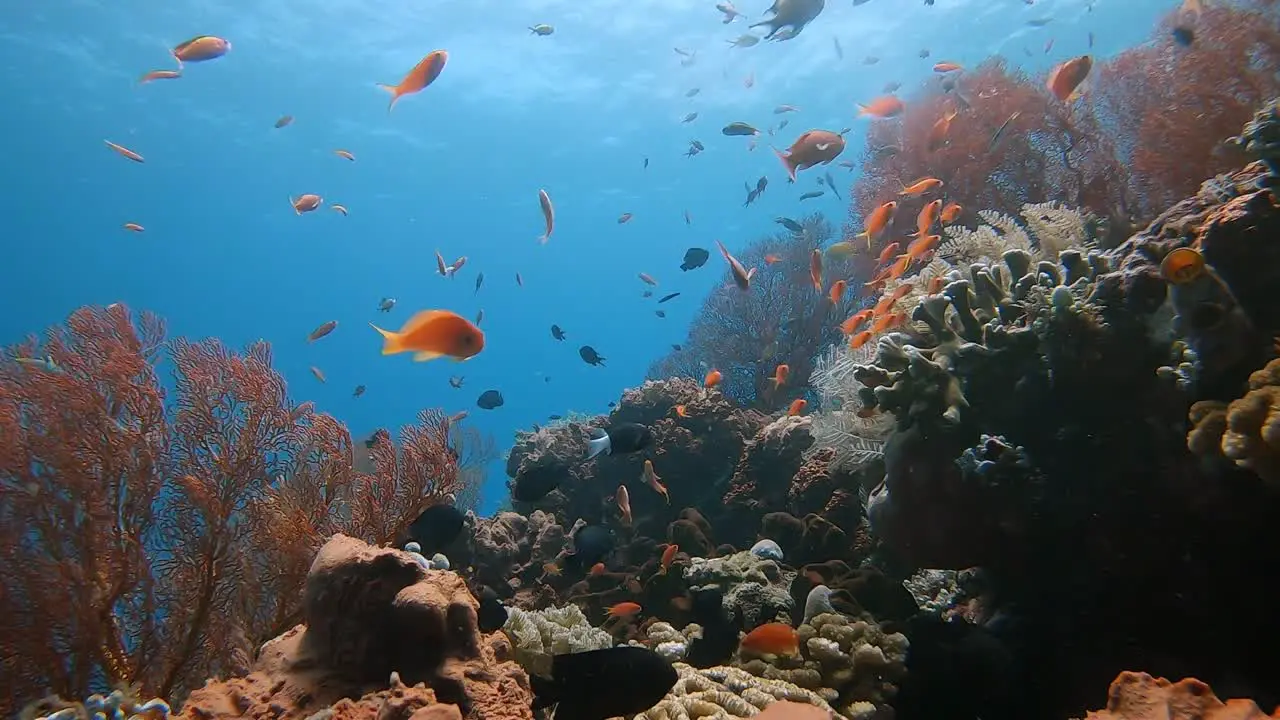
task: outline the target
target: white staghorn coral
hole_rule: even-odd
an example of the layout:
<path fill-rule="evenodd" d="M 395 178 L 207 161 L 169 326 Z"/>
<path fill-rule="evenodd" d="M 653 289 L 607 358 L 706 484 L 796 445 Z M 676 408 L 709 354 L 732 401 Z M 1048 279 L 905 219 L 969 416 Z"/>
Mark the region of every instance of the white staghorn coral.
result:
<path fill-rule="evenodd" d="M 1025 204 L 1021 210 L 1021 214 L 1035 241 L 1040 254 L 1045 259 L 1056 261 L 1062 250 L 1087 248 L 1093 245 L 1091 229 L 1094 224 L 1092 216 L 1082 211 L 1065 207 L 1056 203 Z"/>
<path fill-rule="evenodd" d="M 806 452 L 806 456 L 825 448 L 833 448 L 860 464 L 882 456 L 883 442 L 892 424 L 892 418 L 882 414 L 869 418 L 860 418 L 856 412 L 863 407 L 857 393 L 861 385 L 853 377 L 854 365 L 870 363 L 875 354 L 875 344 L 869 343 L 856 350 L 851 350 L 846 343 L 836 343 L 818 358 L 810 382 L 822 400 L 822 409 L 811 416 L 810 432 L 816 442 Z"/>

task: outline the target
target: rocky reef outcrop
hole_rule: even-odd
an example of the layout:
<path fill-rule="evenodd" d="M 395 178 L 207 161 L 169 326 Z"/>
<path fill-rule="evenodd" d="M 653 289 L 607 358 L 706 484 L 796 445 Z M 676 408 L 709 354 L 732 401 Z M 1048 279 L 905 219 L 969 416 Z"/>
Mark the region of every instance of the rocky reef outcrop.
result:
<path fill-rule="evenodd" d="M 214 680 L 189 695 L 180 716 L 194 720 L 253 717 L 285 720 L 315 717 L 444 720 L 451 717 L 472 720 L 532 720 L 532 696 L 527 675 L 512 659 L 512 646 L 501 632 L 482 636 L 477 627 L 477 602 L 460 576 L 450 571 L 425 570 L 405 552 L 372 547 L 354 538 L 336 535 L 323 546 L 312 565 L 305 591 L 305 622 L 264 645 L 250 675 L 228 680 Z"/>

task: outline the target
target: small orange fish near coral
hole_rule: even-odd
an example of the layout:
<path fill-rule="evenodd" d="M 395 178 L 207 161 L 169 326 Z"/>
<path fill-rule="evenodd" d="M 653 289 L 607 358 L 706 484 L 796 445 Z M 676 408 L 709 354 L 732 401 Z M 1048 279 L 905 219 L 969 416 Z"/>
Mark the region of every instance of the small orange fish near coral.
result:
<path fill-rule="evenodd" d="M 296 199 L 290 196 L 289 201 L 295 212 L 298 215 L 316 210 L 323 203 L 323 199 L 319 195 L 308 193 L 300 196 Z"/>
<path fill-rule="evenodd" d="M 673 410 L 678 417 L 685 418 L 689 417 L 685 405 L 682 404 L 674 406 Z"/>
<path fill-rule="evenodd" d="M 388 113 L 392 110 L 401 97 L 422 91 L 438 78 L 447 63 L 448 53 L 443 50 L 436 50 L 427 55 L 396 85 L 378 84 L 381 88 L 392 94 L 392 98 L 388 107 Z"/>
<path fill-rule="evenodd" d="M 904 185 L 900 195 L 915 197 L 939 188 L 943 187 L 944 184 L 942 180 L 931 177 L 927 177 L 918 180 L 909 185 Z"/>
<path fill-rule="evenodd" d="M 180 71 L 164 70 L 154 70 L 145 74 L 140 78 L 139 83 L 143 85 L 156 80 L 167 79 L 176 79 L 181 77 Z"/>
<path fill-rule="evenodd" d="M 641 612 L 642 608 L 638 603 L 628 601 L 617 604 L 607 609 L 608 616 L 613 617 L 629 617 Z"/>
<path fill-rule="evenodd" d="M 937 220 L 940 214 L 942 206 L 942 199 L 937 199 L 923 206 L 917 217 L 917 237 L 923 236 L 927 235 L 929 231 Z"/>
<path fill-rule="evenodd" d="M 838 280 L 829 288 L 829 298 L 833 305 L 837 305 L 840 303 L 847 286 L 846 280 Z"/>
<path fill-rule="evenodd" d="M 842 323 L 841 330 L 845 335 L 852 335 L 860 326 L 868 321 L 872 316 L 872 310 L 868 309 L 864 309 L 859 311 Z"/>
<path fill-rule="evenodd" d="M 869 250 L 874 241 L 879 239 L 885 230 L 890 226 L 898 208 L 898 202 L 890 201 L 879 206 L 866 218 L 864 231 L 856 237 L 866 236 Z"/>
<path fill-rule="evenodd" d="M 1205 272 L 1206 266 L 1203 256 L 1199 251 L 1189 247 L 1181 247 L 1170 252 L 1161 263 L 1160 268 L 1161 277 L 1169 283 L 1178 285 L 1190 283 L 1202 276 Z"/>
<path fill-rule="evenodd" d="M 318 368 L 314 366 L 310 366 L 310 371 L 317 380 L 322 383 L 326 383 L 326 378 L 322 371 Z"/>
<path fill-rule="evenodd" d="M 822 257 L 822 251 L 815 249 L 811 252 L 810 265 L 810 279 L 813 286 L 817 292 L 822 293 L 822 272 L 823 268 Z"/>
<path fill-rule="evenodd" d="M 485 343 L 484 333 L 471 322 L 453 312 L 442 310 L 426 310 L 418 313 L 408 320 L 398 332 L 388 331 L 369 323 L 384 338 L 383 355 L 414 351 L 414 360 L 420 362 L 448 356 L 458 360 L 464 360 L 477 354 L 483 350 Z"/>
<path fill-rule="evenodd" d="M 961 205 L 954 202 L 949 202 L 943 209 L 940 215 L 940 219 L 943 224 L 950 224 L 955 222 L 959 217 L 963 210 Z"/>
<path fill-rule="evenodd" d="M 704 388 L 713 388 L 720 384 L 723 377 L 720 371 L 713 369 L 707 373 L 704 379 Z"/>
<path fill-rule="evenodd" d="M 599 562 L 592 566 L 588 574 L 592 577 L 598 577 L 604 575 L 606 571 L 606 567 L 603 562 Z"/>
<path fill-rule="evenodd" d="M 860 348 L 873 338 L 874 334 L 869 331 L 862 331 L 850 337 L 849 346 L 851 350 L 856 350 Z"/>
<path fill-rule="evenodd" d="M 877 260 L 877 267 L 885 264 L 894 257 L 900 247 L 899 243 L 895 241 L 887 245 L 881 252 Z"/>
<path fill-rule="evenodd" d="M 927 139 L 927 147 L 931 152 L 935 152 L 943 148 L 949 141 L 950 128 L 954 119 L 958 116 L 956 112 L 952 111 L 937 120 L 930 130 Z"/>
<path fill-rule="evenodd" d="M 222 38 L 214 36 L 197 36 L 173 48 L 171 52 L 181 68 L 184 63 L 203 62 L 221 57 L 231 50 L 232 46 L 230 42 Z"/>
<path fill-rule="evenodd" d="M 342 149 L 334 150 L 334 154 L 349 161 L 355 162 L 355 156 L 349 151 Z"/>
<path fill-rule="evenodd" d="M 621 520 L 623 525 L 629 527 L 632 523 L 632 513 L 630 503 L 629 493 L 625 485 L 619 485 L 615 496 L 616 502 L 621 514 Z"/>
<path fill-rule="evenodd" d="M 135 162 L 144 163 L 145 159 L 139 154 L 127 148 L 109 141 L 104 140 L 107 146 L 119 154 Z"/>
<path fill-rule="evenodd" d="M 642 471 L 642 481 L 648 485 L 656 492 L 662 495 L 669 506 L 670 500 L 668 490 L 661 482 L 655 471 L 651 460 L 646 459 Z"/>
<path fill-rule="evenodd" d="M 786 383 L 789 377 L 790 369 L 787 364 L 779 364 L 775 370 L 775 375 L 772 380 L 775 390 Z"/>
<path fill-rule="evenodd" d="M 1092 67 L 1092 60 L 1090 56 L 1084 55 L 1063 62 L 1052 69 L 1047 80 L 1047 86 L 1051 93 L 1061 102 L 1068 102 L 1089 74 Z"/>
<path fill-rule="evenodd" d="M 783 623 L 772 622 L 756 627 L 741 640 L 741 647 L 758 654 L 795 655 L 799 653 L 799 638 L 794 628 Z"/>
<path fill-rule="evenodd" d="M 943 62 L 937 62 L 933 67 L 933 72 L 943 74 L 958 71 L 964 68 L 958 63 L 942 61 Z"/>
<path fill-rule="evenodd" d="M 793 401 L 790 405 L 787 414 L 789 416 L 798 416 L 803 414 L 807 407 L 807 400 L 800 398 Z"/>
<path fill-rule="evenodd" d="M 938 276 L 931 279 L 927 290 L 928 294 L 936 294 L 942 291 L 946 283 L 946 278 L 942 276 Z"/>
<path fill-rule="evenodd" d="M 141 225 L 136 223 L 128 222 L 123 224 L 123 228 L 130 231 L 139 233 L 144 232 L 145 228 Z"/>
<path fill-rule="evenodd" d="M 673 560 L 679 549 L 677 544 L 672 543 L 667 545 L 660 559 L 660 570 L 658 574 L 663 575 L 667 574 L 669 568 Z"/>
<path fill-rule="evenodd" d="M 865 105 L 859 105 L 859 112 L 858 117 L 869 116 L 881 119 L 891 118 L 901 114 L 905 109 L 905 104 L 893 94 L 878 97 Z"/>
<path fill-rule="evenodd" d="M 771 265 L 781 261 L 782 259 L 780 255 L 774 254 L 768 254 L 762 259 L 766 265 Z"/>
<path fill-rule="evenodd" d="M 832 716 L 830 712 L 810 704 L 783 700 L 770 703 L 760 712 L 754 716 L 755 720 L 831 720 Z"/>

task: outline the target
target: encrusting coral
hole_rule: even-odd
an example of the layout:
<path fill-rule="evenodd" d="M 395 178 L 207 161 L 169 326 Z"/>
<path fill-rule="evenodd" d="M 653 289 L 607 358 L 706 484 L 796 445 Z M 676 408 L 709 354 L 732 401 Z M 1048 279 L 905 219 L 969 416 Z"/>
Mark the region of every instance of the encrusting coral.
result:
<path fill-rule="evenodd" d="M 509 608 L 509 618 L 503 629 L 511 640 L 516 659 L 530 674 L 550 676 L 552 657 L 556 655 L 613 647 L 614 643 L 612 636 L 603 630 L 593 627 L 578 606 L 572 605 L 529 612 L 516 607 Z"/>
<path fill-rule="evenodd" d="M 1229 403 L 1207 400 L 1193 404 L 1188 414 L 1193 425 L 1187 436 L 1188 447 L 1194 454 L 1210 456 L 1220 454 L 1241 467 L 1251 470 L 1268 483 L 1280 488 L 1280 359 L 1275 359 L 1249 377 L 1248 390 L 1243 396 Z"/>
<path fill-rule="evenodd" d="M 757 677 L 739 668 L 722 666 L 699 670 L 682 663 L 675 663 L 679 677 L 675 685 L 663 699 L 652 708 L 636 716 L 636 720 L 735 720 L 752 717 L 773 702 L 784 700 L 812 705 L 831 713 L 835 720 L 852 720 L 839 714 L 818 694 L 787 682 Z M 874 711 L 873 707 L 858 709 Z"/>
<path fill-rule="evenodd" d="M 790 614 L 793 602 L 788 590 L 796 572 L 771 559 L 758 557 L 749 551 L 743 551 L 721 558 L 692 558 L 683 572 L 685 580 L 690 587 L 715 587 L 724 593 L 724 609 L 728 616 L 740 618 L 748 629 Z"/>

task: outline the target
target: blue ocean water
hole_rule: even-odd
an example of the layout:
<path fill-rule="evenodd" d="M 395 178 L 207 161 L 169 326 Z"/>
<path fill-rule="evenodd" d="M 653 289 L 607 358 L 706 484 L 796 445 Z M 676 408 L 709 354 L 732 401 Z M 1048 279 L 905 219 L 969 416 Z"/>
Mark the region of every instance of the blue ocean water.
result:
<path fill-rule="evenodd" d="M 269 341 L 293 395 L 343 419 L 357 436 L 407 423 L 424 407 L 470 412 L 469 421 L 507 447 L 515 431 L 567 411 L 600 412 L 685 334 L 703 296 L 726 279 L 718 257 L 696 272 L 677 269 L 686 247 L 738 246 L 777 229 L 773 217 L 820 211 L 837 224 L 847 219 L 847 204 L 830 196 L 798 206 L 793 193 L 773 192 L 744 210 L 742 183 L 764 174 L 781 184 L 784 171 L 763 141 L 755 151 L 719 129 L 732 120 L 767 127 L 779 103 L 801 108 L 772 142 L 783 148 L 805 129 L 853 127 L 844 159 L 856 160 L 866 121 L 855 121 L 856 106 L 896 79 L 907 95 L 939 59 L 974 65 L 995 53 L 1034 73 L 1085 51 L 1104 58 L 1142 41 L 1174 2 L 1147 0 L 919 0 L 829 0 L 822 15 L 795 39 L 734 50 L 725 42 L 746 31 L 746 21 L 723 25 L 712 0 L 417 0 L 328 0 L 318 3 L 107 0 L 13 1 L 0 5 L 0 133 L 5 139 L 3 263 L 0 267 L 0 344 L 62 321 L 78 305 L 120 302 L 165 316 L 172 335 L 217 336 L 235 348 L 260 337 Z M 482 308 L 488 348 L 468 363 L 414 363 L 406 356 L 383 357 L 370 320 L 392 329 L 423 308 L 446 308 L 472 318 Z M 234 47 L 224 58 L 188 66 L 181 79 L 138 84 L 145 71 L 175 68 L 169 48 L 202 33 L 226 37 Z M 449 63 L 436 83 L 387 112 L 388 96 L 374 84 L 398 82 L 428 51 L 448 49 Z M 314 192 L 351 210 L 294 215 L 288 198 Z M 557 228 L 549 244 L 541 245 L 540 187 L 556 202 Z M 656 295 L 681 292 L 658 319 L 636 273 L 657 277 Z M 493 510 L 505 494 L 501 460 L 491 470 L 482 509 Z M 435 251 L 450 261 L 465 254 L 468 263 L 453 280 L 435 274 Z M 487 413 L 474 405 L 486 389 L 501 390 L 506 406 Z M 138 151 L 147 163 L 130 163 L 105 147 L 104 138 Z M 309 345 L 306 334 L 328 319 L 341 323 L 331 336 Z M 587 366 L 577 355 L 585 343 L 607 358 L 605 367 Z M 736 3 L 751 22 L 761 17 L 767 0 Z M 384 295 L 399 300 L 389 317 L 375 310 Z M 685 158 L 690 139 L 703 141 L 707 152 Z M 556 27 L 549 37 L 528 32 L 536 22 Z M 567 330 L 567 342 L 551 340 L 553 322 Z M 142 235 L 121 229 L 127 221 L 146 226 Z M 465 375 L 463 389 L 450 388 L 449 375 Z M 355 154 L 354 164 L 333 154 L 339 147 Z M 327 374 L 326 385 L 310 376 L 311 365 Z M 283 114 L 296 118 L 287 128 L 273 127 Z M 673 48 L 696 52 L 690 65 Z"/>

